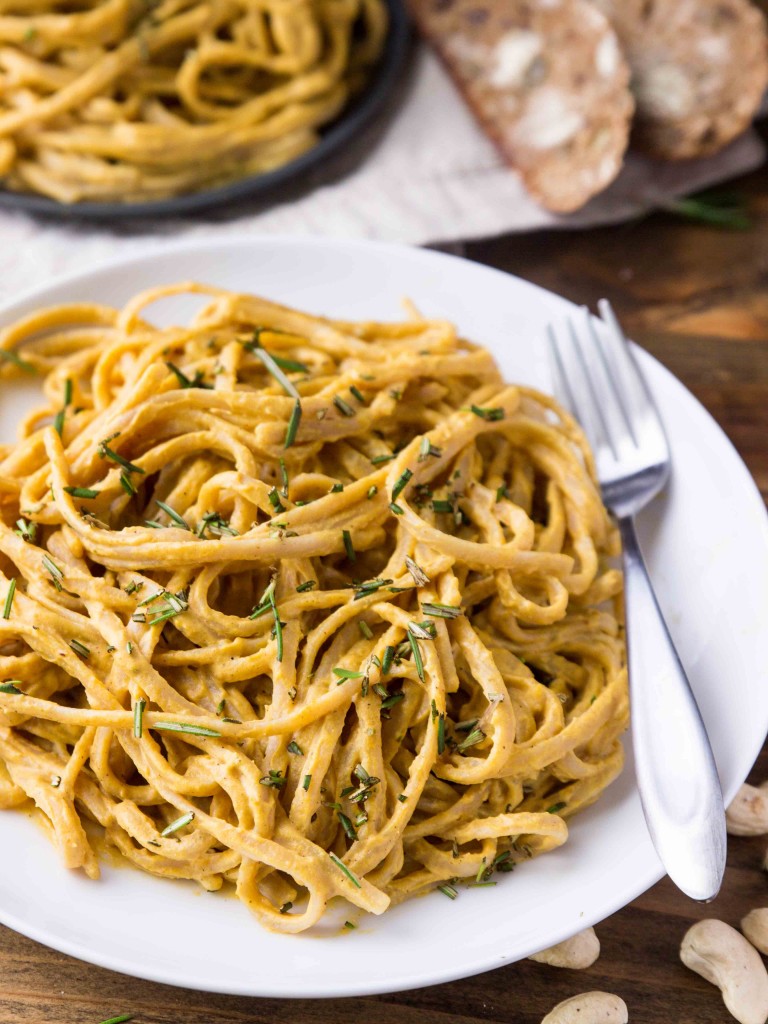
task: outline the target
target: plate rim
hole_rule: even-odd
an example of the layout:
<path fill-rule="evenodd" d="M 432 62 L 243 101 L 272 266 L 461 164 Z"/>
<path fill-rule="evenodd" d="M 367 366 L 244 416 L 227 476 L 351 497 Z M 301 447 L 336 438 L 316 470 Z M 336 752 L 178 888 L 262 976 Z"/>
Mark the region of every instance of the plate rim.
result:
<path fill-rule="evenodd" d="M 263 199 L 265 205 L 280 202 L 280 189 L 294 184 L 300 175 L 314 171 L 375 122 L 394 102 L 403 69 L 408 73 L 407 60 L 413 44 L 413 31 L 403 0 L 384 0 L 390 20 L 383 51 L 365 88 L 325 129 L 320 129 L 320 139 L 313 147 L 286 164 L 262 174 L 255 174 L 215 187 L 161 199 L 130 203 L 89 201 L 68 204 L 40 194 L 23 192 L 0 187 L 0 208 L 68 222 L 92 222 L 130 221 L 159 217 L 165 219 L 180 218 L 218 209 L 234 211 L 238 201 Z M 361 164 L 368 156 L 360 157 Z"/>
<path fill-rule="evenodd" d="M 282 989 L 270 988 L 268 979 L 260 979 L 257 991 L 253 985 L 219 984 L 212 978 L 178 979 L 151 963 L 143 963 L 140 971 L 127 957 L 100 951 L 96 961 L 93 950 L 78 942 L 56 936 L 53 942 L 44 927 L 31 924 L 0 906 L 0 923 L 44 945 L 85 962 L 136 978 L 199 991 L 251 997 L 290 999 L 356 997 L 406 991 L 466 978 L 521 960 L 519 956 L 499 954 L 497 961 L 490 964 L 487 954 L 480 953 L 456 966 L 439 969 L 432 965 L 427 976 L 416 966 L 393 983 L 382 978 L 369 978 L 364 982 L 348 977 L 343 985 L 305 988 L 296 997 Z M 95 280 L 95 287 L 99 278 L 178 253 L 201 253 L 207 250 L 246 248 L 257 245 L 310 247 L 316 249 L 341 247 L 364 251 L 372 249 L 396 257 L 417 257 L 422 254 L 439 263 L 462 264 L 505 281 L 515 280 L 569 309 L 576 305 L 572 301 L 546 288 L 497 268 L 445 252 L 397 243 L 292 234 L 240 234 L 229 238 L 196 239 L 159 245 L 142 254 L 114 258 L 106 262 L 58 276 L 25 291 L 11 300 L 0 303 L 0 328 L 15 314 L 14 310 L 30 302 L 61 301 L 43 298 L 47 293 Z M 768 511 L 755 481 L 736 447 L 712 414 L 681 381 L 656 358 L 632 343 L 641 363 L 649 366 L 691 400 L 729 451 L 733 471 L 741 478 L 743 498 L 759 523 L 763 538 L 768 548 Z M 599 913 L 584 912 L 578 923 L 578 930 L 595 924 L 626 906 L 662 878 L 665 873 L 659 862 L 650 860 L 646 870 L 637 874 L 634 886 L 627 886 L 615 900 L 609 900 L 610 910 L 601 905 Z M 751 765 L 765 742 L 762 736 L 746 746 Z M 574 935 L 573 924 L 564 922 L 552 944 Z M 727 804 L 732 799 L 741 783 L 735 780 L 723 793 Z"/>

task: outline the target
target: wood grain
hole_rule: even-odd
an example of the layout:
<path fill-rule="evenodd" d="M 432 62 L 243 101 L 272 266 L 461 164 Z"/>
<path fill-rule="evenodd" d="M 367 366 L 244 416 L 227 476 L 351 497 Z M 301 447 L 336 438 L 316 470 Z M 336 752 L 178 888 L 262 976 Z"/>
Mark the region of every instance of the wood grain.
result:
<path fill-rule="evenodd" d="M 768 839 L 731 839 L 724 890 L 713 905 L 704 908 L 685 899 L 666 880 L 598 927 L 604 952 L 590 971 L 574 973 L 525 962 L 452 984 L 367 999 L 278 1001 L 209 995 L 149 983 L 91 967 L 0 927 L 0 1024 L 95 1024 L 117 1013 L 133 1012 L 137 1024 L 429 1024 L 536 1024 L 557 1001 L 582 990 L 600 988 L 619 993 L 628 1003 L 633 1024 L 724 1024 L 731 1020 L 714 988 L 681 966 L 677 954 L 680 938 L 691 921 L 713 915 L 735 924 L 753 906 L 768 905 L 768 888 L 761 864 Z M 676 374 L 709 409 L 735 443 L 768 500 L 768 183 L 761 171 L 738 184 L 750 198 L 756 225 L 748 232 L 726 232 L 659 215 L 624 226 L 583 232 L 516 236 L 467 247 L 472 258 L 510 271 L 590 305 L 603 295 L 609 297 L 630 333 Z M 763 751 L 752 777 L 761 781 L 768 777 L 768 750 Z M 456 942 L 462 942 L 460 910 L 457 906 Z M 372 973 L 386 973 L 386 963 L 370 965 Z"/>

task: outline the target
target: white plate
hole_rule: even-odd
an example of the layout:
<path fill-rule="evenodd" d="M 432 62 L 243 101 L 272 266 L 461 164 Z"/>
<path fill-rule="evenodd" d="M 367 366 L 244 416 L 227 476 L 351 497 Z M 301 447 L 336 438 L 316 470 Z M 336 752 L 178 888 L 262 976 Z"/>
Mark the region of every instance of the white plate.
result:
<path fill-rule="evenodd" d="M 502 878 L 496 889 L 462 890 L 455 903 L 436 893 L 365 920 L 350 933 L 292 937 L 267 934 L 237 901 L 201 892 L 190 884 L 165 881 L 106 865 L 99 883 L 66 871 L 36 825 L 17 812 L 0 813 L 0 921 L 32 938 L 96 964 L 149 979 L 200 989 L 260 996 L 343 996 L 399 990 L 468 976 L 523 957 L 613 913 L 657 881 L 663 875 L 645 827 L 630 764 L 597 805 L 573 821 L 568 844 Z M 760 748 L 768 725 L 768 685 L 763 624 L 768 620 L 768 521 L 758 492 L 734 449 L 707 412 L 662 366 L 642 352 L 641 360 L 666 422 L 674 458 L 673 485 L 641 520 L 642 535 L 659 595 L 710 732 L 727 800 L 733 797 Z M 378 244 L 270 237 L 191 245 L 108 266 L 40 290 L 0 310 L 1 323 L 41 305 L 79 300 L 121 304 L 139 289 L 189 278 L 256 293 L 305 309 L 346 318 L 398 318 L 400 298 L 411 296 L 426 314 L 455 319 L 464 334 L 494 351 L 507 378 L 548 388 L 543 326 L 571 308 L 563 299 L 501 272 L 435 252 Z M 16 419 L 31 397 L 16 385 L 0 396 L 0 439 L 12 440 Z M 156 309 L 164 320 L 183 313 L 177 300 Z"/>

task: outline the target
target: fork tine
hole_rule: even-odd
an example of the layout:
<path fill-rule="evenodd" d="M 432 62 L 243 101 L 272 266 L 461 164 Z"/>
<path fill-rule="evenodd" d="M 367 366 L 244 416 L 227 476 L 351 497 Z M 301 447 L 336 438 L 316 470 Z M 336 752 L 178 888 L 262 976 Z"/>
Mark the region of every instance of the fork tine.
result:
<path fill-rule="evenodd" d="M 553 392 L 558 402 L 568 410 L 571 414 L 575 416 L 575 402 L 566 371 L 564 366 L 554 330 L 551 324 L 547 324 L 546 331 L 548 340 L 550 369 L 552 376 Z"/>
<path fill-rule="evenodd" d="M 625 395 L 621 383 L 607 354 L 605 344 L 600 332 L 596 329 L 595 320 L 587 310 L 586 322 L 587 330 L 592 343 L 592 350 L 597 354 L 603 385 L 603 396 L 608 416 L 613 422 L 615 432 L 628 433 L 637 448 L 637 439 L 631 418 L 627 412 Z"/>
<path fill-rule="evenodd" d="M 579 360 L 595 412 L 599 421 L 603 438 L 610 448 L 614 458 L 618 458 L 616 443 L 614 435 L 606 416 L 606 404 L 612 396 L 609 389 L 599 388 L 595 381 L 594 370 L 590 365 L 572 319 L 569 319 L 569 329 L 575 351 Z M 586 307 L 582 308 L 588 332 L 593 331 L 592 314 Z"/>
<path fill-rule="evenodd" d="M 601 338 L 600 350 L 610 371 L 615 386 L 620 396 L 626 420 L 635 442 L 637 441 L 634 424 L 637 420 L 650 414 L 656 419 L 655 408 L 640 370 L 629 347 L 629 343 L 608 300 L 603 298 L 597 303 L 601 318 L 607 329 Z"/>
<path fill-rule="evenodd" d="M 558 338 L 558 334 L 550 324 L 547 328 L 556 376 L 559 380 L 561 389 L 566 398 L 566 405 L 580 424 L 593 448 L 602 440 L 600 424 L 594 413 L 594 404 L 586 393 L 586 383 L 584 371 L 575 355 L 575 346 L 572 322 L 567 320 L 572 341 L 567 345 Z"/>

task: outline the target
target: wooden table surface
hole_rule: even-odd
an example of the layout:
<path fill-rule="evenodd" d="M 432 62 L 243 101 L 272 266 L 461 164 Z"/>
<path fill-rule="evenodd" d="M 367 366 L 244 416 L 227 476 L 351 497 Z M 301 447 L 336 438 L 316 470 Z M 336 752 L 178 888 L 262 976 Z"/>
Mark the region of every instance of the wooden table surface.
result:
<path fill-rule="evenodd" d="M 554 1003 L 583 990 L 602 989 L 620 994 L 628 1003 L 632 1024 L 725 1024 L 733 1020 L 724 1008 L 717 990 L 681 966 L 677 953 L 680 938 L 692 920 L 715 915 L 734 925 L 753 906 L 768 905 L 768 876 L 760 869 L 767 839 L 730 839 L 726 877 L 721 896 L 706 909 L 686 899 L 666 880 L 598 927 L 603 955 L 588 972 L 569 972 L 523 961 L 464 981 L 386 996 L 322 1001 L 253 999 L 196 993 L 126 977 L 74 960 L 0 927 L 0 1024 L 96 1024 L 114 1015 L 132 1012 L 136 1024 L 358 1024 L 478 1024 L 482 1022 L 537 1024 Z M 579 302 L 593 303 L 602 295 L 610 298 L 630 334 L 675 373 L 715 416 L 743 456 L 764 495 L 768 499 L 768 185 L 763 170 L 737 183 L 748 198 L 755 226 L 745 232 L 718 230 L 660 214 L 619 227 L 580 232 L 513 236 L 467 247 L 469 257 L 516 273 Z M 751 781 L 768 779 L 768 747 L 760 757 Z"/>

